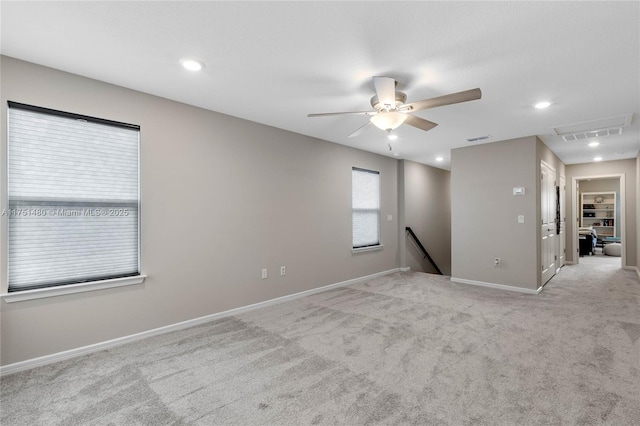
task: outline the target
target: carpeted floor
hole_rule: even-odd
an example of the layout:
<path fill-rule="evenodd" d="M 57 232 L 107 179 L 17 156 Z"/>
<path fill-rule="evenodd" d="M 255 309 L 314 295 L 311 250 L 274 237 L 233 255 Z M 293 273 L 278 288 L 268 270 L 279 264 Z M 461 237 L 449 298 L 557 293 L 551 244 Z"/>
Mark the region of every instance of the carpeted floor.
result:
<path fill-rule="evenodd" d="M 446 277 L 417 273 L 400 273 L 333 290 L 71 360 L 8 376 L 1 380 L 1 424 L 6 425 L 166 425 L 347 425 L 370 424 L 458 425 L 469 424 L 512 425 L 562 424 L 628 425 L 640 423 L 640 286 L 636 273 L 620 269 L 619 259 L 594 256 L 580 259 L 580 265 L 565 266 L 539 296 L 454 284 Z"/>

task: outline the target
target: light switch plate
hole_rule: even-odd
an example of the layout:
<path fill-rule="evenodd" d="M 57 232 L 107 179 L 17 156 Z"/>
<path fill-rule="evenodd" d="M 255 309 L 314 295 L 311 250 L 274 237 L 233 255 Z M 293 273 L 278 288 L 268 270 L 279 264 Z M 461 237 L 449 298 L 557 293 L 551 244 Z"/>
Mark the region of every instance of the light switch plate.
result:
<path fill-rule="evenodd" d="M 518 215 L 518 223 L 522 224 L 525 223 L 525 219 L 524 215 Z"/>

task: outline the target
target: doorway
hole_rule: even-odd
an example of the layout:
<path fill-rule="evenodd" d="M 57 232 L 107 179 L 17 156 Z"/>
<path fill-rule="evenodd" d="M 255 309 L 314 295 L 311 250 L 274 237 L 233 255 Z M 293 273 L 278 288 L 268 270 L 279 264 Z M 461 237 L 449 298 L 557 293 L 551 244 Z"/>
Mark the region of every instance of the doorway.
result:
<path fill-rule="evenodd" d="M 577 263 L 588 258 L 590 262 L 605 261 L 609 263 L 614 263 L 621 269 L 626 263 L 625 210 L 625 186 L 624 173 L 614 175 L 601 175 L 573 177 L 571 189 L 572 194 L 571 213 L 573 220 L 573 263 Z M 591 233 L 596 245 L 591 249 L 585 241 Z"/>

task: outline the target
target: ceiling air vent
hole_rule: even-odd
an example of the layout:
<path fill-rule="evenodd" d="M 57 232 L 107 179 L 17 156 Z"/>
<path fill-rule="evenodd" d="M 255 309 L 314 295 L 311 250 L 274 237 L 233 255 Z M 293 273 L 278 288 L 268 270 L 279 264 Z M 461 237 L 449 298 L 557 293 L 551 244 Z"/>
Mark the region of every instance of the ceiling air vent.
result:
<path fill-rule="evenodd" d="M 632 113 L 614 117 L 559 126 L 552 128 L 553 134 L 560 136 L 566 141 L 574 141 L 585 140 L 591 138 L 621 134 L 623 127 L 627 126 L 631 123 Z"/>
<path fill-rule="evenodd" d="M 487 135 L 483 135 L 485 136 L 472 137 L 472 138 L 465 139 L 469 142 L 475 142 L 488 139 L 491 136 Z"/>

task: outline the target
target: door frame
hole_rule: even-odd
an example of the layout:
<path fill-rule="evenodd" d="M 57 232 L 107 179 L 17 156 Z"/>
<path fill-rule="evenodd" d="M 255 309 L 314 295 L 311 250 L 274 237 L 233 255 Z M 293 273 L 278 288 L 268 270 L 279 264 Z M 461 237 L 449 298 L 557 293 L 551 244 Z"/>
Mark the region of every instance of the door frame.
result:
<path fill-rule="evenodd" d="M 583 176 L 578 176 L 572 177 L 571 193 L 573 202 L 569 205 L 571 212 L 573 234 L 572 238 L 573 242 L 573 249 L 572 258 L 574 265 L 579 263 L 579 248 L 578 234 L 579 220 L 579 204 L 577 186 L 578 181 L 590 179 L 607 179 L 618 178 L 620 182 L 620 219 L 621 253 L 621 268 L 625 268 L 627 264 L 626 261 L 626 200 L 625 177 L 625 173 L 617 174 L 595 175 Z"/>
<path fill-rule="evenodd" d="M 542 167 L 546 168 L 549 172 L 549 177 L 553 179 L 553 185 L 551 185 L 553 189 L 552 197 L 555 202 L 551 203 L 547 199 L 547 208 L 549 209 L 553 204 L 553 216 L 555 219 L 556 211 L 556 186 L 559 180 L 558 173 L 555 167 L 543 160 L 540 160 L 539 169 L 540 175 L 540 179 L 542 179 Z M 542 274 L 542 269 L 539 268 L 540 272 L 540 280 L 539 284 L 541 287 L 546 285 L 557 273 L 557 268 L 559 257 L 557 241 L 559 237 L 557 232 L 555 220 L 554 221 L 554 228 L 553 233 L 554 238 L 553 251 L 555 259 L 552 265 L 552 271 L 547 281 Z M 542 200 L 542 196 L 545 190 L 540 182 L 540 191 L 538 195 L 540 202 L 540 209 L 539 207 L 541 218 L 542 216 L 542 209 L 543 205 Z M 544 245 L 542 244 L 543 238 L 540 239 L 540 248 L 539 252 L 540 260 L 540 265 L 544 266 L 544 258 L 543 253 Z M 541 223 L 538 224 L 540 231 L 542 237 L 542 230 Z"/>
<path fill-rule="evenodd" d="M 559 203 L 560 215 L 560 225 L 559 223 L 560 232 L 558 232 L 558 262 L 556 270 L 557 274 L 562 267 L 566 265 L 567 260 L 566 247 L 567 223 L 567 214 L 568 210 L 566 206 L 566 175 L 560 175 L 558 179 L 558 183 L 557 187 L 559 192 L 559 196 L 557 202 Z"/>

